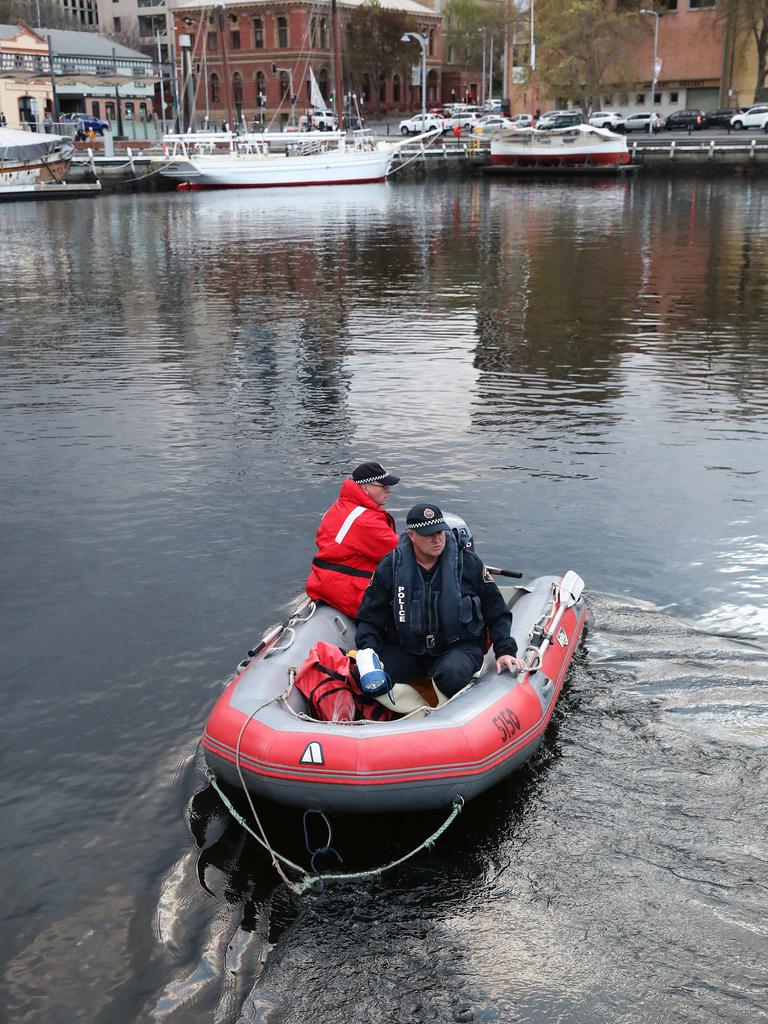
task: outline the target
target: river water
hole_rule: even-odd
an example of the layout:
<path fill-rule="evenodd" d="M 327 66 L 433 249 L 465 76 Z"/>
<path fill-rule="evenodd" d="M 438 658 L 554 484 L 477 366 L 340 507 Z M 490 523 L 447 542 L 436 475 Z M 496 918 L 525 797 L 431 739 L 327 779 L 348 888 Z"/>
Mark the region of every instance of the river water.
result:
<path fill-rule="evenodd" d="M 454 182 L 272 192 L 155 195 L 3 207 L 0 238 L 0 450 L 4 737 L 0 1018 L 16 1024 L 261 1021 L 276 1024 L 427 1022 L 755 1022 L 768 1020 L 766 975 L 768 660 L 768 185 L 747 180 L 648 180 L 595 183 Z M 590 622 L 544 745 L 528 767 L 469 806 L 433 850 L 373 882 L 291 898 L 262 854 L 206 788 L 197 741 L 206 715 L 243 652 L 282 614 L 303 585 L 318 520 L 351 466 L 377 458 L 403 478 L 390 503 L 400 522 L 411 503 L 426 498 L 467 518 L 482 556 L 531 576 L 574 568 L 586 579 Z M 439 815 L 331 823 L 346 868 L 379 864 L 417 845 L 443 818 Z M 274 844 L 307 862 L 298 815 L 263 809 Z"/>

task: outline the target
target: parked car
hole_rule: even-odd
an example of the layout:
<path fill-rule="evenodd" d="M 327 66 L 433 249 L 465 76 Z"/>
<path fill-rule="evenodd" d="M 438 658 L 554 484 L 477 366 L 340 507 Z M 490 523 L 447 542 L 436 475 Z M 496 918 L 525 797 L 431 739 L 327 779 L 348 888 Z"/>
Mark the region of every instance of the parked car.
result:
<path fill-rule="evenodd" d="M 482 109 L 485 114 L 501 114 L 501 99 L 486 99 L 482 105 Z"/>
<path fill-rule="evenodd" d="M 588 122 L 590 126 L 616 131 L 618 129 L 622 128 L 624 123 L 624 118 L 621 113 L 614 111 L 594 111 L 591 115 Z"/>
<path fill-rule="evenodd" d="M 512 115 L 509 119 L 514 127 L 525 128 L 533 127 L 534 123 L 534 119 L 532 115 L 525 113 Z"/>
<path fill-rule="evenodd" d="M 478 124 L 482 115 L 480 109 L 476 107 L 466 107 L 461 109 L 455 110 L 451 117 L 446 122 L 446 130 L 451 130 L 457 126 L 463 131 L 470 131 Z"/>
<path fill-rule="evenodd" d="M 314 109 L 300 118 L 299 127 L 304 130 L 335 131 L 338 127 L 335 113 L 331 110 L 326 110 Z"/>
<path fill-rule="evenodd" d="M 768 104 L 754 105 L 747 110 L 734 115 L 731 119 L 731 126 L 737 130 L 751 128 L 765 129 L 768 124 Z"/>
<path fill-rule="evenodd" d="M 665 116 L 664 128 L 669 131 L 678 130 L 700 130 L 704 125 L 704 119 L 705 115 L 703 110 L 695 109 L 687 109 L 683 110 L 675 111 Z"/>
<path fill-rule="evenodd" d="M 99 135 L 103 135 L 104 131 L 110 131 L 110 123 L 89 113 L 72 113 L 65 116 L 64 119 L 77 124 L 84 132 L 93 131 Z"/>
<path fill-rule="evenodd" d="M 410 118 L 400 122 L 399 128 L 402 135 L 421 134 L 438 128 L 442 133 L 446 127 L 446 122 L 444 118 L 428 113 L 425 115 L 417 114 Z"/>
<path fill-rule="evenodd" d="M 630 115 L 625 119 L 623 129 L 625 133 L 640 132 L 649 133 L 649 126 L 651 122 L 651 116 L 650 112 L 641 112 Z M 662 124 L 662 120 L 658 114 L 654 112 L 652 132 L 655 133 L 661 130 Z"/>
<path fill-rule="evenodd" d="M 704 114 L 704 128 L 721 127 L 730 127 L 733 116 L 742 112 L 741 108 L 722 108 L 715 110 L 709 111 Z"/>
<path fill-rule="evenodd" d="M 487 136 L 506 128 L 516 127 L 513 121 L 498 114 L 490 114 L 481 118 L 472 130 L 474 135 L 483 136 Z"/>
<path fill-rule="evenodd" d="M 549 130 L 573 127 L 582 123 L 582 119 L 581 114 L 574 112 L 571 112 L 547 118 L 545 123 L 539 123 L 539 130 Z"/>
<path fill-rule="evenodd" d="M 555 117 L 572 113 L 570 110 L 564 110 L 557 110 L 546 112 L 537 119 L 535 127 L 539 129 L 545 129 L 551 127 L 549 123 L 550 120 Z"/>

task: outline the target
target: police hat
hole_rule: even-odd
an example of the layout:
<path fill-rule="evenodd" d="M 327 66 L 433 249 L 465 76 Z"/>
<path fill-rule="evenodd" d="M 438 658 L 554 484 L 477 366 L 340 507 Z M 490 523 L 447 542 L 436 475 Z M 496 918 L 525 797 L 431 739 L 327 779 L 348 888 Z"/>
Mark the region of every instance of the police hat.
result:
<path fill-rule="evenodd" d="M 400 478 L 387 472 L 379 463 L 373 462 L 366 462 L 356 467 L 352 474 L 352 480 L 358 484 L 377 483 L 386 486 L 393 486 L 399 482 Z"/>
<path fill-rule="evenodd" d="M 443 514 L 439 507 L 433 503 L 419 503 L 410 509 L 406 518 L 406 529 L 414 531 L 423 536 L 428 536 L 440 532 L 448 531 L 450 528 L 445 521 Z"/>

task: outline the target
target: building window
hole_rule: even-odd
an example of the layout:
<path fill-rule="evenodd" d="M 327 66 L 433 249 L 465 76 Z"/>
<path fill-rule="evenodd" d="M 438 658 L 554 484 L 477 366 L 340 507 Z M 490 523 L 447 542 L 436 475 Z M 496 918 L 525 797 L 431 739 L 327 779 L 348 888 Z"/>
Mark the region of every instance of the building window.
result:
<path fill-rule="evenodd" d="M 658 92 L 654 93 L 654 104 L 656 105 L 660 105 L 662 101 L 662 93 Z"/>
<path fill-rule="evenodd" d="M 328 84 L 328 71 L 326 68 L 322 68 L 319 73 L 318 80 L 319 87 L 324 99 L 327 104 L 329 95 Z"/>
<path fill-rule="evenodd" d="M 213 32 L 209 32 L 207 39 L 207 47 L 210 52 L 216 52 L 218 43 L 217 33 Z"/>
<path fill-rule="evenodd" d="M 321 17 L 320 24 L 320 49 L 328 49 L 328 26 L 327 19 Z"/>
<path fill-rule="evenodd" d="M 121 33 L 121 21 L 120 17 L 113 17 L 113 29 L 114 33 Z"/>
<path fill-rule="evenodd" d="M 395 104 L 399 104 L 401 99 L 401 84 L 399 75 L 393 75 L 392 89 L 393 101 Z"/>
<path fill-rule="evenodd" d="M 154 37 L 157 32 L 164 34 L 166 30 L 165 15 L 146 15 L 138 17 L 139 36 L 144 37 Z"/>
<path fill-rule="evenodd" d="M 243 93 L 243 83 L 241 74 L 237 71 L 233 76 L 232 80 L 233 92 L 233 100 L 236 112 L 236 117 L 238 121 L 242 119 Z"/>
<path fill-rule="evenodd" d="M 677 103 L 679 94 L 675 91 L 676 92 L 670 92 L 670 103 Z"/>
<path fill-rule="evenodd" d="M 435 30 L 430 28 L 428 36 L 428 52 L 429 56 L 435 56 Z"/>
<path fill-rule="evenodd" d="M 256 77 L 257 104 L 260 108 L 266 106 L 266 81 L 264 72 L 258 71 Z"/>
<path fill-rule="evenodd" d="M 290 98 L 290 80 L 288 72 L 284 71 L 280 71 L 280 91 L 281 99 L 285 99 Z"/>
<path fill-rule="evenodd" d="M 126 119 L 131 121 L 134 120 L 134 102 L 126 102 L 125 107 L 125 115 Z"/>
<path fill-rule="evenodd" d="M 713 9 L 716 5 L 716 0 L 689 0 L 688 6 L 690 10 Z"/>
<path fill-rule="evenodd" d="M 313 14 L 310 24 L 310 44 L 311 48 L 317 48 L 318 42 L 318 28 L 317 17 Z"/>
<path fill-rule="evenodd" d="M 264 37 L 263 22 L 261 18 L 255 18 L 253 21 L 253 27 L 254 49 L 260 49 L 264 48 Z"/>
<path fill-rule="evenodd" d="M 641 105 L 645 104 L 645 94 L 643 93 L 638 93 L 636 96 L 636 104 Z"/>
<path fill-rule="evenodd" d="M 383 104 L 386 100 L 386 81 L 383 75 L 380 75 L 377 83 L 378 101 Z"/>
<path fill-rule="evenodd" d="M 146 102 L 141 102 L 139 105 L 139 114 L 141 122 L 146 122 L 148 119 L 148 108 Z"/>
<path fill-rule="evenodd" d="M 287 18 L 281 16 L 277 18 L 278 38 L 278 44 L 279 48 L 288 48 L 288 25 Z"/>
<path fill-rule="evenodd" d="M 678 8 L 678 0 L 666 0 L 666 10 L 670 12 L 677 12 Z"/>
<path fill-rule="evenodd" d="M 97 101 L 92 101 L 92 113 L 95 118 L 100 118 L 101 114 L 100 113 L 100 103 Z"/>
<path fill-rule="evenodd" d="M 233 30 L 230 34 L 230 48 L 233 50 L 240 50 L 240 34 L 239 30 Z"/>
<path fill-rule="evenodd" d="M 115 107 L 114 103 L 109 101 L 105 103 L 105 114 L 106 120 L 111 121 L 115 121 Z"/>
<path fill-rule="evenodd" d="M 220 103 L 220 81 L 218 75 L 214 73 L 210 77 L 210 101 L 213 103 Z"/>

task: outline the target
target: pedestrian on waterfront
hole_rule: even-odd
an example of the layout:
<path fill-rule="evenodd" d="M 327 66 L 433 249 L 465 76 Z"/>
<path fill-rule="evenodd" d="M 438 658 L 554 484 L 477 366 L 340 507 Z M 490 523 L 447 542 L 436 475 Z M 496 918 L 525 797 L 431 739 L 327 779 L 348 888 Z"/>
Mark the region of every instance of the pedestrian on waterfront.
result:
<path fill-rule="evenodd" d="M 6 127 L 7 123 L 7 119 L 6 116 L 2 110 L 0 110 L 0 127 Z"/>
<path fill-rule="evenodd" d="M 486 631 L 490 631 L 498 674 L 505 669 L 514 672 L 524 668 L 524 661 L 517 657 L 517 643 L 511 635 L 512 616 L 490 572 L 472 550 L 461 547 L 437 504 L 420 502 L 409 510 L 405 530 L 395 550 L 383 558 L 365 592 L 357 618 L 356 647 L 374 649 L 393 685 L 409 683 L 425 676 L 431 677 L 439 700 L 450 698 L 461 690 L 482 665 L 485 655 Z"/>
<path fill-rule="evenodd" d="M 324 601 L 353 618 L 357 613 L 364 593 L 380 560 L 397 546 L 398 540 L 394 518 L 383 509 L 392 488 L 401 478 L 388 472 L 378 462 L 367 462 L 355 467 L 351 479 L 344 480 L 338 498 L 323 516 L 316 537 L 317 551 L 306 586 L 307 594 L 314 599 Z"/>

